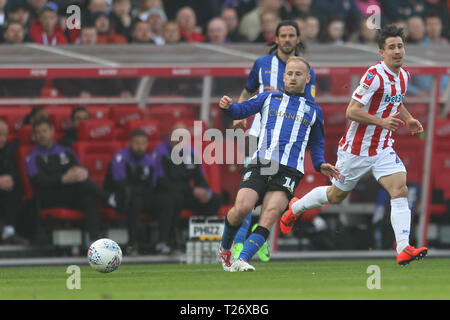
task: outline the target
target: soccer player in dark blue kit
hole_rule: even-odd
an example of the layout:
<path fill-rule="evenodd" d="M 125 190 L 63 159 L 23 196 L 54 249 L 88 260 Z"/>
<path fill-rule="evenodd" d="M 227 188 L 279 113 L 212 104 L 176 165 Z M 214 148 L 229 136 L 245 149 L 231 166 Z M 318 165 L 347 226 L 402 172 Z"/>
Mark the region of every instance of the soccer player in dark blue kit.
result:
<path fill-rule="evenodd" d="M 305 51 L 304 45 L 300 40 L 300 31 L 296 22 L 291 20 L 287 20 L 279 23 L 276 29 L 276 38 L 269 52 L 269 54 L 256 59 L 249 75 L 247 79 L 245 87 L 241 93 L 238 102 L 246 101 L 255 94 L 267 91 L 284 91 L 284 82 L 283 77 L 285 70 L 287 60 L 292 56 L 298 56 Z M 246 218 L 235 238 L 235 242 L 233 248 L 233 253 L 236 258 L 241 251 L 252 220 L 252 212 Z M 254 152 L 261 125 L 261 114 L 257 113 L 254 118 L 249 131 L 249 154 Z M 310 67 L 310 79 L 305 88 L 305 98 L 314 102 L 315 96 L 315 86 L 316 82 L 314 69 Z M 269 250 L 266 242 L 257 254 L 261 261 L 269 261 Z M 247 119 L 234 120 L 233 124 L 235 128 L 240 128 L 245 130 L 247 126 Z M 246 160 L 243 169 L 245 169 L 247 162 Z"/>
<path fill-rule="evenodd" d="M 297 186 L 304 174 L 304 159 L 306 148 L 309 148 L 313 164 L 316 170 L 329 177 L 339 177 L 339 171 L 333 166 L 325 162 L 323 154 L 324 146 L 323 115 L 320 107 L 310 100 L 305 99 L 304 89 L 310 78 L 310 65 L 305 59 L 298 57 L 289 57 L 284 75 L 285 92 L 265 91 L 246 101 L 238 103 L 232 103 L 232 99 L 227 96 L 222 97 L 219 103 L 220 108 L 234 119 L 244 119 L 259 112 L 261 113 L 261 128 L 258 139 L 258 148 L 252 157 L 252 161 L 247 167 L 243 174 L 234 206 L 227 214 L 220 249 L 219 249 L 223 267 L 225 271 L 252 271 L 256 269 L 247 263 L 265 242 L 269 235 L 269 231 L 287 206 L 294 193 Z M 262 207 L 259 225 L 248 238 L 237 260 L 233 261 L 231 249 L 235 236 L 246 216 L 258 203 L 262 203 Z"/>

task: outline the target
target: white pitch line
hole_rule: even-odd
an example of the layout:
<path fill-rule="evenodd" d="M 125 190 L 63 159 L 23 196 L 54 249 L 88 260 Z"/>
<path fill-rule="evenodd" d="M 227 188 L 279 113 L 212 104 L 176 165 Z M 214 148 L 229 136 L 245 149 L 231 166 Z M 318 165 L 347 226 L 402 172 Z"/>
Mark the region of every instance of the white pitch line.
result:
<path fill-rule="evenodd" d="M 120 64 L 109 60 L 95 57 L 83 54 L 76 53 L 68 51 L 52 46 L 48 46 L 29 43 L 25 45 L 37 50 L 43 51 L 60 55 L 88 62 L 95 63 L 110 67 L 119 67 Z"/>
<path fill-rule="evenodd" d="M 253 54 L 252 54 L 237 50 L 221 46 L 209 44 L 199 43 L 194 43 L 193 45 L 197 47 L 220 53 L 223 53 L 242 58 L 250 59 L 251 60 L 255 60 L 261 56 Z"/>
<path fill-rule="evenodd" d="M 405 59 L 405 60 L 409 60 L 420 65 L 436 66 L 436 63 L 428 59 L 423 58 L 415 56 L 407 55 L 406 54 Z M 341 46 L 347 47 L 353 49 L 359 50 L 361 51 L 375 54 L 374 50 L 373 49 L 363 45 L 349 43 L 345 43 Z"/>

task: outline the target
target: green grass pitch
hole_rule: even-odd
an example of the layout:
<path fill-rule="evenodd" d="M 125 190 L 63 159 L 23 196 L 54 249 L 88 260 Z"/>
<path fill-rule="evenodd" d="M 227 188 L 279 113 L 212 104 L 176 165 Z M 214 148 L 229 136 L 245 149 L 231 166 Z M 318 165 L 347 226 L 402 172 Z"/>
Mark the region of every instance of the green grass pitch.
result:
<path fill-rule="evenodd" d="M 181 300 L 223 300 L 227 299 L 240 300 L 266 300 L 341 299 L 450 299 L 450 259 L 427 258 L 421 261 L 415 261 L 405 267 L 398 266 L 394 259 L 362 260 L 293 261 L 285 262 L 251 263 L 257 268 L 255 273 L 232 273 L 224 272 L 219 264 L 199 265 L 167 264 L 123 265 L 111 274 L 101 274 L 84 265 L 80 267 L 80 280 L 81 288 L 69 290 L 66 285 L 68 277 L 67 266 L 0 268 L 0 299 L 122 299 Z M 375 274 L 367 268 L 373 265 L 378 266 L 380 273 L 380 288 L 371 290 L 367 288 L 368 278 Z M 377 283 L 368 279 L 373 284 Z"/>

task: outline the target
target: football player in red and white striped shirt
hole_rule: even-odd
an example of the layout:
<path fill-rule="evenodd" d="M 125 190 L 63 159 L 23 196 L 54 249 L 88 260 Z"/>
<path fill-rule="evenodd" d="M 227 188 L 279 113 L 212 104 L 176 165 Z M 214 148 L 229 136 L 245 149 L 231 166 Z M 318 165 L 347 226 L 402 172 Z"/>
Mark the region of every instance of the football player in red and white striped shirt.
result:
<path fill-rule="evenodd" d="M 351 121 L 344 135 L 339 142 L 338 157 L 336 167 L 341 171 L 341 178 L 332 180 L 332 186 L 324 186 L 315 188 L 300 199 L 294 198 L 290 201 L 289 208 L 281 218 L 280 225 L 281 230 L 285 235 L 290 232 L 295 221 L 303 211 L 319 207 L 326 204 L 337 204 L 343 201 L 354 188 L 362 176 L 370 171 L 378 182 L 387 190 L 391 197 L 391 223 L 395 234 L 397 246 L 397 262 L 401 265 L 405 265 L 413 260 L 423 258 L 427 252 L 427 248 L 415 248 L 409 244 L 409 237 L 411 225 L 411 212 L 409 208 L 407 199 L 408 189 L 406 183 L 406 170 L 403 164 L 392 147 L 392 133 L 405 123 L 413 136 L 422 133 L 423 129 L 422 124 L 408 112 L 403 103 L 410 75 L 402 66 L 405 54 L 403 30 L 392 25 L 388 25 L 381 30 L 378 41 L 379 51 L 383 61 L 369 68 L 362 78 L 360 84 L 353 94 L 346 111 L 346 117 Z"/>

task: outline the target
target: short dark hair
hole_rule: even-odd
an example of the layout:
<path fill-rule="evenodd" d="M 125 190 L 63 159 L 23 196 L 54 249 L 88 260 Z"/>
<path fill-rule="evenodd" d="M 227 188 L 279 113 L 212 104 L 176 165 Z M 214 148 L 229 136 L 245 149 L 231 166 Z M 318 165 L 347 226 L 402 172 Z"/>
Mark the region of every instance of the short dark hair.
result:
<path fill-rule="evenodd" d="M 136 129 L 132 131 L 130 135 L 130 142 L 134 137 L 143 136 L 147 138 L 148 136 L 146 132 L 144 130 L 140 129 Z"/>
<path fill-rule="evenodd" d="M 33 130 L 37 127 L 43 124 L 47 124 L 50 128 L 52 128 L 52 124 L 51 120 L 47 118 L 42 117 L 37 119 L 33 122 L 32 127 Z"/>
<path fill-rule="evenodd" d="M 71 114 L 71 120 L 74 120 L 75 114 L 78 112 L 83 111 L 88 112 L 87 107 L 83 105 L 80 105 L 72 109 Z"/>
<path fill-rule="evenodd" d="M 403 43 L 405 42 L 405 38 L 403 30 L 403 28 L 400 28 L 393 24 L 389 24 L 384 27 L 383 28 L 379 33 L 377 38 L 377 42 L 379 47 L 379 49 L 384 49 L 385 43 L 387 38 L 394 37 L 399 37 L 402 39 Z"/>

